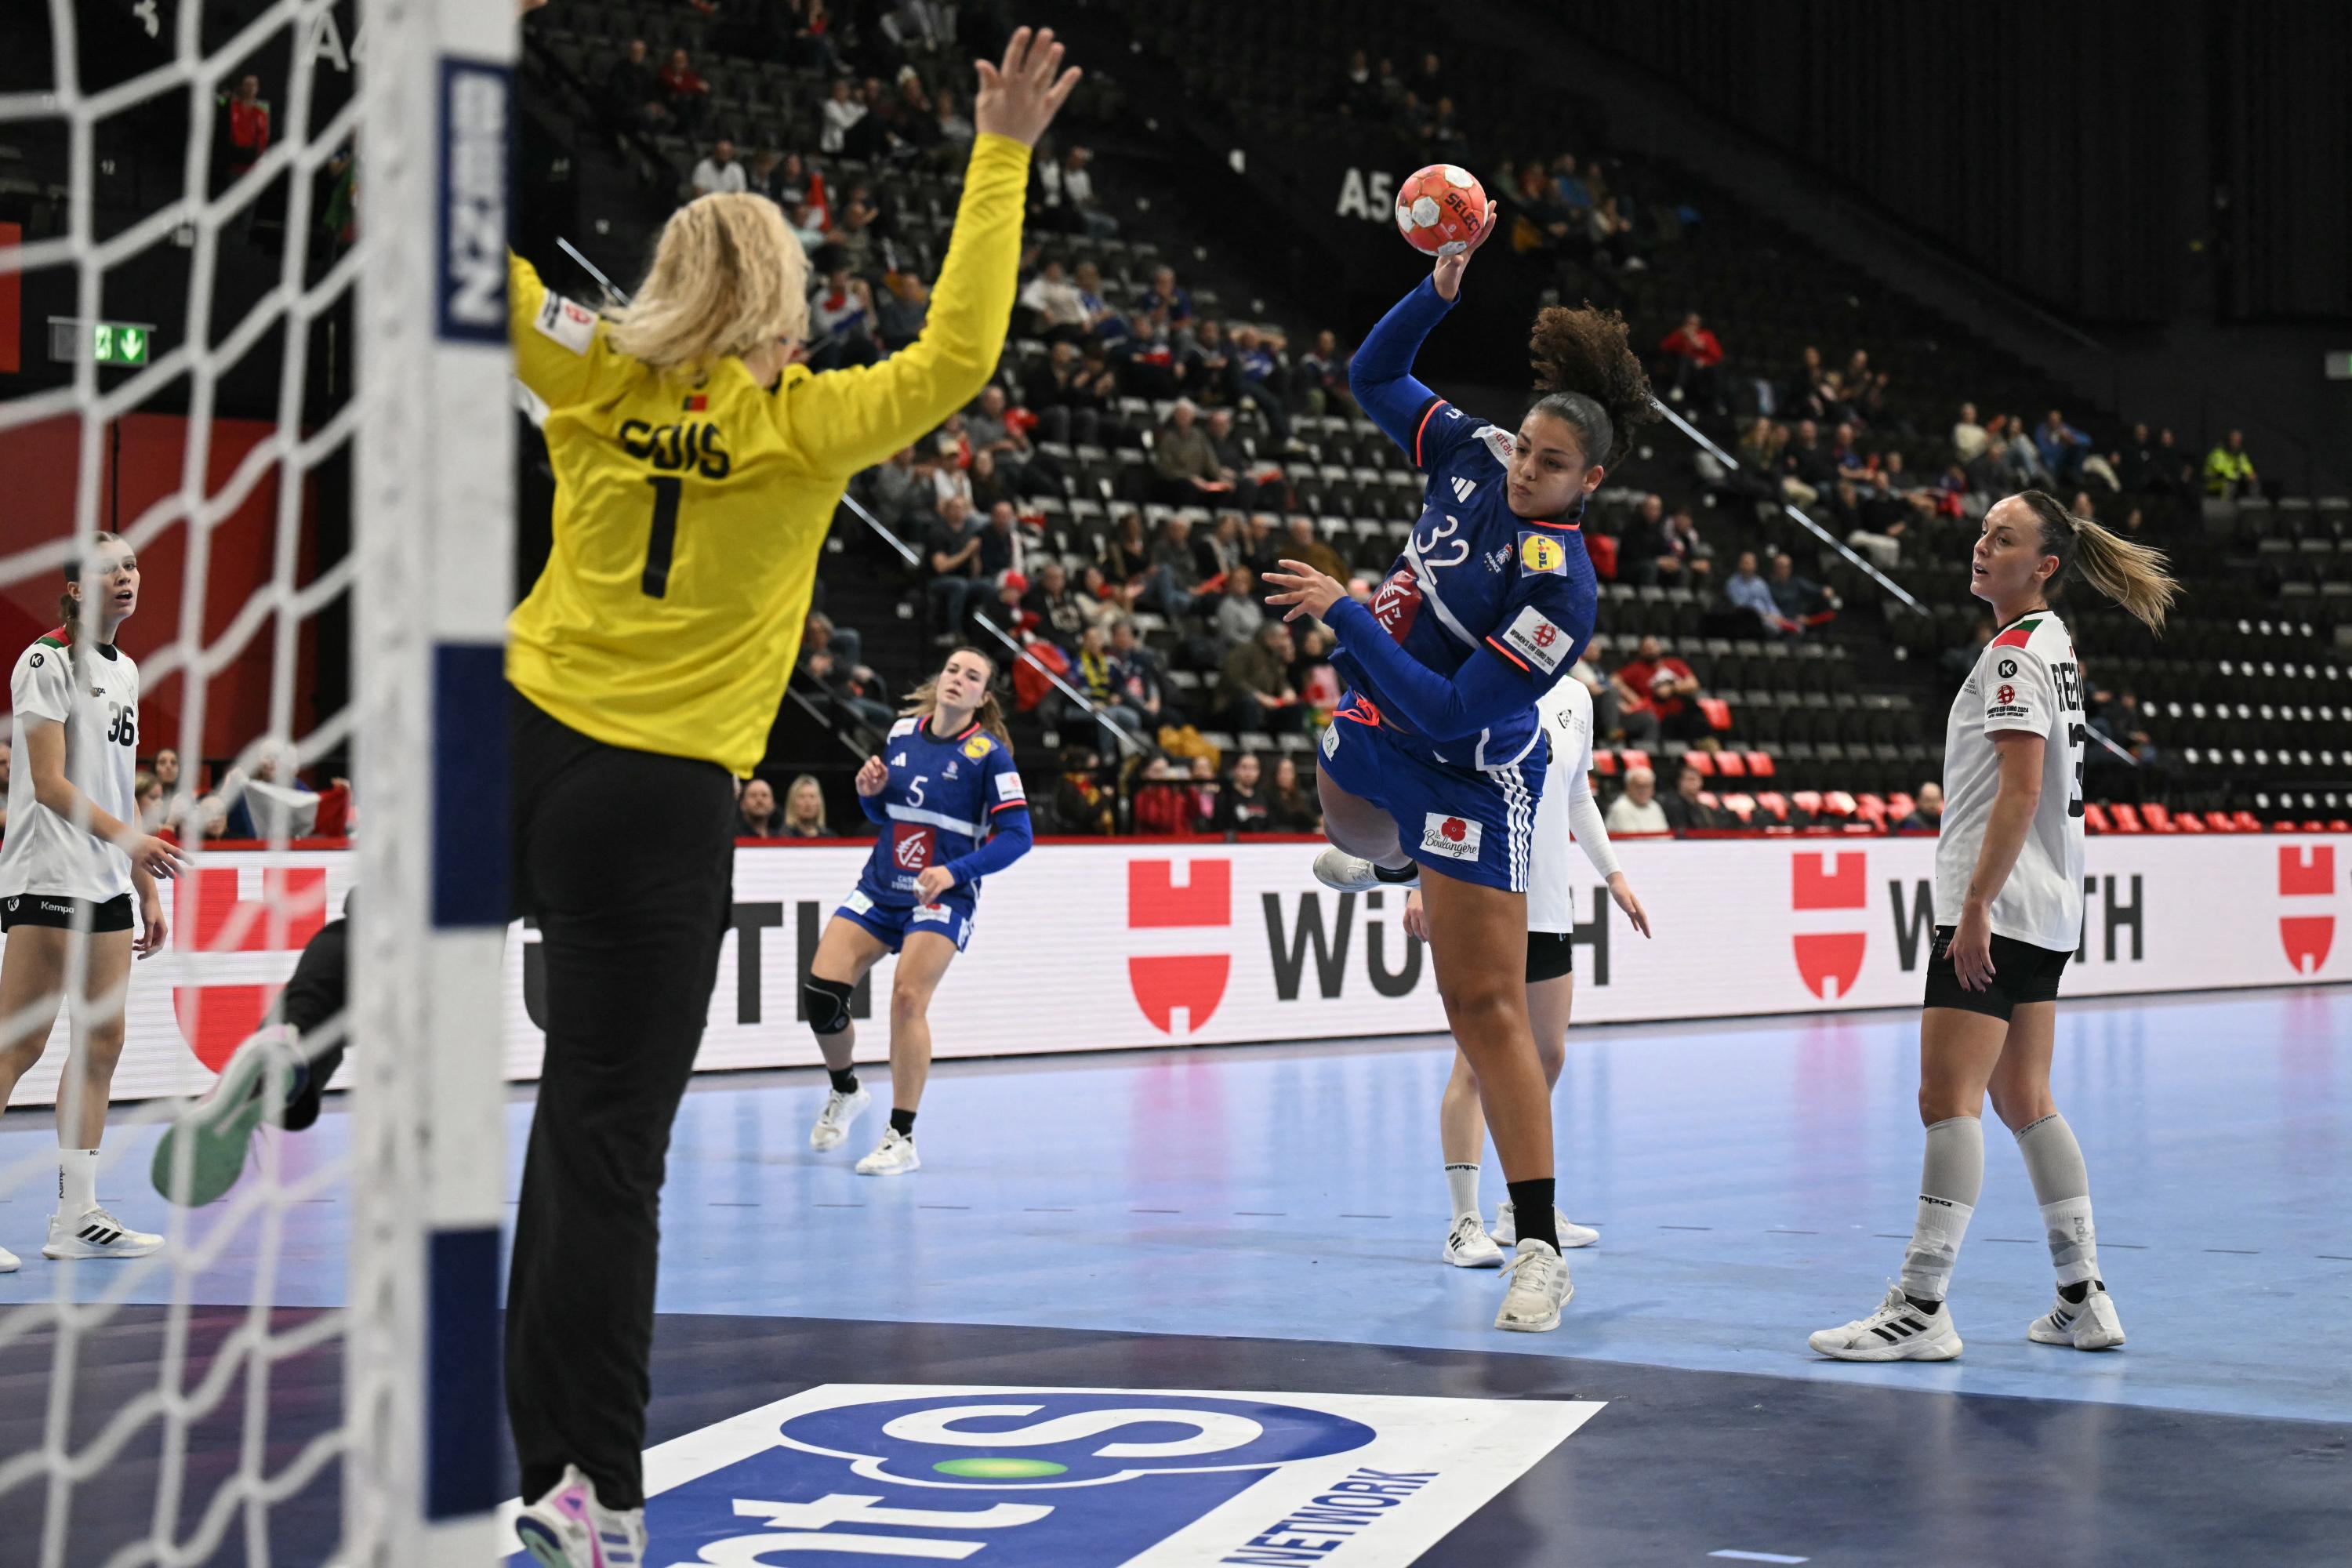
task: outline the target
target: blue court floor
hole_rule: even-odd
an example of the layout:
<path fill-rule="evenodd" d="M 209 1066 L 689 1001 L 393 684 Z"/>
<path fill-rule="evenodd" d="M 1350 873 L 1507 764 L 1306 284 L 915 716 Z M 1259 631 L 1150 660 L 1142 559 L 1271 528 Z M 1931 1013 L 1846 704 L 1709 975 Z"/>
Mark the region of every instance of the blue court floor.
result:
<path fill-rule="evenodd" d="M 1804 1334 L 1874 1308 L 1908 1234 L 1921 1143 L 1916 1108 L 1916 1013 L 1575 1029 L 1556 1104 L 1562 1206 L 1603 1239 L 1570 1258 L 1578 1292 L 1557 1334 L 1495 1334 L 1498 1278 L 1437 1261 L 1448 1215 L 1433 1121 L 1451 1047 L 1428 1038 L 943 1064 L 932 1079 L 917 1136 L 926 1166 L 905 1179 L 861 1179 L 849 1167 L 879 1136 L 887 1070 L 866 1068 L 877 1104 L 836 1154 L 806 1148 L 824 1079 L 817 1073 L 708 1077 L 688 1095 L 670 1156 L 653 1441 L 677 1439 L 821 1384 L 1282 1390 L 1610 1402 L 1463 1514 L 1426 1563 L 1678 1562 L 1748 1550 L 1771 1562 L 1977 1561 L 2043 1548 L 2060 1523 L 2090 1544 L 2131 1541 L 2137 1561 L 2347 1561 L 2352 1530 L 2352 988 L 2064 1004 L 2053 1088 L 2089 1158 L 2104 1271 L 2131 1337 L 2124 1351 L 2092 1356 L 2028 1344 L 2023 1328 L 2051 1300 L 2050 1273 L 2030 1185 L 1999 1123 L 1988 1121 L 1986 1183 L 1952 1295 L 1966 1355 L 1948 1365 L 1853 1366 L 1813 1358 Z M 1856 1520 L 1885 1498 L 1869 1455 L 1923 1443 L 1948 1456 L 1943 1480 L 1906 1474 L 1901 1489 L 1960 1480 L 1984 1556 L 1951 1555 Z M 281 1308 L 341 1303 L 342 1196 L 290 1208 L 276 1257 Z M 0 1239 L 29 1260 L 0 1283 L 0 1310 L 51 1289 L 37 1251 L 47 1194 L 19 1187 L 0 1208 Z M 1639 1480 L 1714 1453 L 1700 1513 L 1634 1520 Z M 131 1224 L 163 1227 L 135 1144 L 108 1164 L 101 1194 Z M 248 1297 L 253 1249 L 240 1238 L 197 1284 L 194 1300 L 233 1307 Z M 2003 1510 L 2021 1475 L 2055 1464 L 2084 1485 Z M 46 1121 L 18 1113 L 0 1129 L 0 1164 L 47 1143 Z M 317 1131 L 285 1147 L 289 1169 L 323 1156 L 345 1130 L 332 1108 Z M 0 1353 L 0 1390 L 29 1393 L 35 1340 Z M 38 1407 L 0 1399 L 0 1455 L 14 1451 Z M 1551 1530 L 1550 1488 L 1572 1488 L 1582 1534 Z M 654 1564 L 738 1562 L 719 1546 L 654 1553 Z M 2247 1552 L 2221 1558 L 2196 1543 L 2200 1519 Z M 976 1562 L 1164 1561 L 1012 1552 Z M 509 1117 L 517 1161 L 530 1105 L 519 1096 Z M 1276 1556 L 1168 1556 L 1164 1562 L 1315 1561 Z M 162 1271 L 123 1299 L 168 1300 Z M 774 1560 L 832 1563 L 813 1542 Z M 86 1268 L 80 1294 L 107 1289 L 109 1276 Z M 2203 1497 L 2217 1467 L 2242 1481 Z M 1486 1201 L 1504 1195 L 1490 1158 Z"/>

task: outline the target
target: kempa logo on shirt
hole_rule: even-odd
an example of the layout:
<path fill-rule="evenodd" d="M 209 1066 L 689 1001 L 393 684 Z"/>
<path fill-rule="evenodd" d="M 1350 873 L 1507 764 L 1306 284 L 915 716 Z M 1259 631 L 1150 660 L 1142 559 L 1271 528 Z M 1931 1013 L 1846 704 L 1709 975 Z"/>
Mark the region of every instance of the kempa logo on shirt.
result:
<path fill-rule="evenodd" d="M 1457 860 L 1475 861 L 1480 856 L 1482 825 L 1477 822 L 1445 814 L 1431 813 L 1426 815 L 1424 835 L 1420 847 L 1425 852 Z"/>
<path fill-rule="evenodd" d="M 1997 672 L 2000 679 L 2007 680 L 2014 679 L 2019 674 L 2019 666 L 2015 660 L 2005 658 L 1999 661 Z"/>
<path fill-rule="evenodd" d="M 1456 477 L 1450 481 L 1457 501 L 1466 501 L 1478 487 L 1476 481 L 1465 478 Z"/>

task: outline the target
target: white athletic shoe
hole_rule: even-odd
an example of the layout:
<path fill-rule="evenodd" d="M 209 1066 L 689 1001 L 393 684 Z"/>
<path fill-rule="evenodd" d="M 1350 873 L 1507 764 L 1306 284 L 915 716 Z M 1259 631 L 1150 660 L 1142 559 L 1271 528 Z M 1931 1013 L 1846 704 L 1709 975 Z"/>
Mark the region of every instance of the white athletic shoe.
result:
<path fill-rule="evenodd" d="M 832 1089 L 811 1131 L 808 1141 L 813 1150 L 824 1152 L 837 1148 L 845 1141 L 851 1125 L 871 1104 L 871 1093 L 862 1086 L 847 1095 Z"/>
<path fill-rule="evenodd" d="M 2082 1351 L 2097 1351 L 2123 1345 L 2126 1340 L 2111 1297 L 2104 1288 L 2095 1285 L 2082 1303 L 2069 1303 L 2061 1296 L 2049 1313 L 2034 1321 L 2027 1330 L 2029 1339 L 2036 1343 L 2064 1345 Z"/>
<path fill-rule="evenodd" d="M 1442 1256 L 1444 1263 L 1462 1268 L 1499 1268 L 1503 1260 L 1502 1251 L 1487 1236 L 1475 1213 L 1457 1216 L 1448 1235 Z"/>
<path fill-rule="evenodd" d="M 1963 1343 L 1954 1326 L 1948 1300 L 1938 1311 L 1927 1315 L 1913 1306 L 1898 1286 L 1891 1286 L 1880 1308 L 1865 1318 L 1811 1334 L 1808 1343 L 1816 1353 L 1834 1359 L 1861 1362 L 1948 1361 L 1960 1355 Z"/>
<path fill-rule="evenodd" d="M 1562 1307 L 1573 1297 L 1574 1288 L 1566 1264 L 1557 1251 L 1534 1237 L 1519 1241 L 1504 1277 L 1510 1282 L 1494 1325 L 1497 1330 L 1530 1332 L 1550 1331 L 1559 1325 Z"/>
<path fill-rule="evenodd" d="M 1562 1250 L 1590 1247 L 1601 1239 L 1598 1230 L 1573 1224 L 1555 1208 L 1555 1223 Z M 1496 1221 L 1491 1233 L 1493 1240 L 1500 1247 L 1509 1247 L 1517 1245 L 1515 1205 L 1507 1200 L 1498 1204 Z"/>
<path fill-rule="evenodd" d="M 1410 879 L 1389 880 L 1380 878 L 1372 862 L 1331 847 L 1319 853 L 1313 865 L 1313 875 L 1325 886 L 1339 891 L 1364 891 L 1391 887 L 1408 889 L 1419 885 L 1418 867 Z"/>
<path fill-rule="evenodd" d="M 546 1495 L 525 1508 L 515 1522 L 518 1537 L 535 1563 L 545 1568 L 641 1568 L 648 1543 L 643 1509 L 610 1510 L 598 1502 L 593 1486 L 575 1467 L 567 1466 L 562 1479 Z"/>
<path fill-rule="evenodd" d="M 912 1173 L 919 1168 L 920 1161 L 914 1141 L 893 1127 L 886 1130 L 882 1142 L 871 1153 L 857 1162 L 855 1171 L 861 1175 L 896 1175 Z"/>
<path fill-rule="evenodd" d="M 42 1256 L 50 1259 L 132 1258 L 151 1255 L 163 1246 L 163 1236 L 131 1230 L 101 1207 L 93 1207 L 69 1223 L 61 1214 L 53 1214 L 49 1221 L 47 1238 Z"/>
<path fill-rule="evenodd" d="M 21 1261 L 17 1256 L 5 1247 L 0 1247 L 0 1274 L 15 1272 L 21 1267 Z"/>

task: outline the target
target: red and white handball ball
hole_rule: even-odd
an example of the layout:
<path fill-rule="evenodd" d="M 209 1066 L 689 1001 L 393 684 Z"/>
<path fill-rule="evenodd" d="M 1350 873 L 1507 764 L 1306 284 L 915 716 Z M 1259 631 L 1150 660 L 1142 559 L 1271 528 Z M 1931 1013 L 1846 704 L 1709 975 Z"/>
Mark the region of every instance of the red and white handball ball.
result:
<path fill-rule="evenodd" d="M 1398 192 L 1395 212 L 1397 226 L 1407 242 L 1424 253 L 1439 258 L 1457 254 L 1470 247 L 1485 219 L 1489 201 L 1479 181 L 1465 169 L 1446 163 L 1423 167 L 1406 178 Z"/>

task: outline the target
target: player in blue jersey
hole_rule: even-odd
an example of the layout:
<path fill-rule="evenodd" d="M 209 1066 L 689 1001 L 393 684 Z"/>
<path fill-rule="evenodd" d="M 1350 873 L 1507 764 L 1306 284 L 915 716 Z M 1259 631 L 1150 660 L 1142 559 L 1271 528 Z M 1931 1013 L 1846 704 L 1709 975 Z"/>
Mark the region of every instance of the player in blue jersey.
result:
<path fill-rule="evenodd" d="M 804 988 L 805 1012 L 826 1061 L 833 1087 L 810 1134 L 812 1148 L 836 1149 L 871 1100 L 852 1068 L 855 1038 L 850 1003 L 857 983 L 888 952 L 899 954 L 892 985 L 890 1059 L 894 1109 L 880 1145 L 856 1165 L 859 1174 L 894 1175 L 919 1168 L 912 1131 L 932 1056 L 927 1006 L 950 964 L 970 940 L 982 878 L 1009 867 L 1034 845 L 1031 817 L 1000 707 L 991 689 L 994 663 L 977 649 L 961 647 L 950 655 L 937 678 L 918 689 L 879 755 L 869 757 L 855 781 L 861 805 L 880 832 L 860 880 L 826 926 Z"/>
<path fill-rule="evenodd" d="M 1454 1036 L 1474 1069 L 1518 1220 L 1518 1236 L 1498 1329 L 1549 1331 L 1572 1290 L 1555 1232 L 1550 1104 L 1528 1017 L 1524 981 L 1529 853 L 1546 762 L 1537 701 L 1574 666 L 1593 632 L 1598 585 L 1579 531 L 1585 501 L 1625 448 L 1633 424 L 1654 417 L 1645 375 L 1614 312 L 1549 308 L 1536 317 L 1530 348 L 1540 397 L 1514 431 L 1475 418 L 1433 394 L 1410 373 L 1419 345 L 1454 304 L 1472 250 L 1437 260 L 1431 277 L 1382 318 L 1354 355 L 1349 381 L 1360 407 L 1428 473 L 1423 514 L 1370 606 L 1352 600 L 1342 584 L 1296 561 L 1265 574 L 1271 602 L 1327 622 L 1338 637 L 1332 663 L 1350 685 L 1324 739 L 1319 793 L 1331 845 L 1315 868 L 1326 884 L 1347 890 L 1418 884 L 1428 913 L 1433 963 Z"/>

